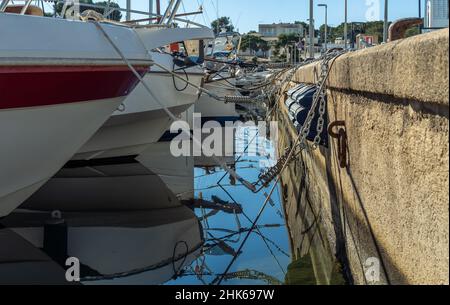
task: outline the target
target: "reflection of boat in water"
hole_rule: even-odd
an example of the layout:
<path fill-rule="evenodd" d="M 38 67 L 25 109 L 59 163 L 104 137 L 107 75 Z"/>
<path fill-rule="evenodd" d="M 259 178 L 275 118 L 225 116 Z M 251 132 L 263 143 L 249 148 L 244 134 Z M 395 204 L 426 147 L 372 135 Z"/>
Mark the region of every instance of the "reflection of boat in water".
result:
<path fill-rule="evenodd" d="M 20 208 L 43 210 L 84 211 L 103 210 L 107 211 L 138 210 L 145 210 L 174 207 L 179 204 L 178 200 L 167 188 L 158 176 L 146 169 L 132 157 L 131 158 L 105 159 L 89 161 L 71 162 L 53 178 L 27 200 Z"/>
<path fill-rule="evenodd" d="M 194 158 L 190 156 L 186 156 L 174 157 L 171 153 L 170 148 L 171 142 L 158 142 L 160 143 L 153 144 L 137 158 L 140 163 L 154 173 L 157 174 L 170 190 L 181 200 L 188 200 L 194 198 Z"/>
<path fill-rule="evenodd" d="M 42 249 L 56 261 L 64 262 L 68 256 L 78 258 L 82 266 L 81 271 L 81 279 L 82 283 L 89 282 L 108 281 L 105 283 L 120 283 L 123 277 L 125 284 L 160 284 L 168 281 L 182 269 L 189 264 L 200 254 L 203 244 L 202 229 L 193 211 L 183 206 L 178 206 L 170 208 L 149 210 L 73 212 L 62 212 L 62 220 L 52 218 L 56 213 L 37 211 L 17 211 L 5 219 L 3 223 L 36 247 Z"/>
<path fill-rule="evenodd" d="M 199 156 L 192 156 L 193 141 L 189 139 L 189 135 L 185 135 L 181 138 L 189 143 L 187 144 L 191 149 L 191 156 L 183 156 L 177 157 L 173 156 L 171 149 L 172 139 L 179 134 L 174 135 L 167 131 L 165 136 L 157 143 L 151 145 L 136 158 L 137 161 L 153 173 L 157 174 L 172 192 L 176 194 L 179 199 L 184 200 L 189 200 L 194 198 L 194 167 L 218 167 L 220 162 L 224 163 L 232 167 L 235 165 L 235 132 L 228 134 L 223 129 L 221 132 L 221 143 L 214 143 L 222 147 L 222 152 L 213 157 L 204 155 L 204 149 Z M 192 107 L 182 114 L 181 120 L 187 122 L 192 131 L 194 123 L 193 121 L 194 107 Z M 212 134 L 202 134 L 203 141 Z M 196 123 L 198 128 L 200 124 Z"/>
<path fill-rule="evenodd" d="M 0 228 L 0 261 L 0 285 L 58 285 L 67 284 L 65 277 L 65 270 L 43 252 L 35 247 L 29 242 L 11 230 L 3 228 Z"/>
<path fill-rule="evenodd" d="M 191 156 L 183 156 L 175 157 L 171 151 L 171 142 L 177 134 L 172 134 L 168 130 L 160 141 L 160 142 L 152 144 L 136 158 L 137 161 L 153 173 L 159 176 L 166 185 L 168 189 L 174 193 L 180 200 L 188 200 L 194 198 L 194 158 Z M 191 129 L 193 125 L 193 113 L 194 107 L 191 107 L 182 114 L 180 120 L 181 121 L 188 123 Z M 190 144 L 189 135 L 185 135 L 184 137 Z"/>

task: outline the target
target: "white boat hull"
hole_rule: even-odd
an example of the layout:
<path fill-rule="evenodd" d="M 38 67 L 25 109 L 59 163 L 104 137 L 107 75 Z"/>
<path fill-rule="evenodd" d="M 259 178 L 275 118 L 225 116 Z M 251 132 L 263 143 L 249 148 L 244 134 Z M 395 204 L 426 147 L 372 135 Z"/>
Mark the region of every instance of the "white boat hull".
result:
<path fill-rule="evenodd" d="M 101 101 L 76 103 L 29 108 L 0 110 L 0 137 L 2 144 L 0 151 L 0 218 L 7 215 L 38 189 L 60 169 L 83 144 L 105 121 L 109 115 L 116 109 L 123 99 L 123 97 Z"/>
<path fill-rule="evenodd" d="M 192 106 L 198 99 L 198 89 L 190 85 L 185 88 L 186 83 L 178 79 L 174 79 L 172 75 L 156 67 L 144 77 L 144 81 L 154 95 L 150 95 L 143 84 L 139 84 L 123 103 L 120 111 L 116 111 L 107 122 L 80 150 L 74 158 L 76 160 L 83 159 L 108 158 L 121 156 L 138 155 L 147 148 L 150 144 L 158 142 L 173 122 L 165 110 L 170 111 L 173 115 L 178 116 Z M 198 67 L 185 69 L 190 82 L 200 87 L 203 77 L 203 71 Z M 170 55 L 153 52 L 152 56 L 154 61 L 172 70 L 173 61 Z M 186 78 L 185 73 L 177 73 L 181 77 Z M 180 89 L 186 88 L 181 91 L 176 90 L 175 86 Z"/>
<path fill-rule="evenodd" d="M 203 122 L 208 121 L 217 121 L 223 123 L 229 121 L 233 122 L 239 119 L 239 115 L 236 110 L 236 105 L 232 103 L 227 104 L 223 101 L 219 101 L 203 93 L 195 105 L 195 113 L 201 113 Z M 204 85 L 205 89 L 215 93 L 216 95 L 221 97 L 228 96 L 232 96 L 236 95 L 235 90 L 224 88 L 220 86 L 225 86 L 230 85 L 225 81 L 218 81 L 211 83 L 207 83 Z"/>
<path fill-rule="evenodd" d="M 5 42 L 0 45 L 0 217 L 6 216 L 42 185 L 60 169 L 98 129 L 116 109 L 136 84 L 136 78 L 95 24 L 61 19 L 0 13 L 0 41 Z M 100 25 L 142 76 L 147 72 L 152 62 L 146 50 L 133 29 L 109 24 Z M 83 44 L 78 38 L 83 37 Z"/>

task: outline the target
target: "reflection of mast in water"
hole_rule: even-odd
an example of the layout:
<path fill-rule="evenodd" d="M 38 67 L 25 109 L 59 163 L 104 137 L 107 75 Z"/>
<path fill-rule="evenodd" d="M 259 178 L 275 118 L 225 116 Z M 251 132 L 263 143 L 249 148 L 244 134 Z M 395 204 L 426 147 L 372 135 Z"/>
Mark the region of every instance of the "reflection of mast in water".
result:
<path fill-rule="evenodd" d="M 258 271 L 246 269 L 246 270 L 229 273 L 223 276 L 223 279 L 226 280 L 238 279 L 243 280 L 258 280 L 266 282 L 269 285 L 283 285 L 283 282 L 272 276 L 263 273 Z M 215 284 L 216 281 L 215 281 L 211 284 Z"/>
<path fill-rule="evenodd" d="M 229 273 L 223 276 L 223 280 L 236 280 L 234 279 L 243 280 L 253 280 L 262 281 L 270 285 L 284 285 L 284 283 L 276 278 L 259 271 L 247 269 L 235 272 Z M 197 264 L 194 268 L 192 265 L 190 269 L 192 274 L 185 272 L 180 276 L 190 276 L 195 275 L 203 284 L 207 285 L 204 278 L 206 276 L 216 276 L 215 280 L 209 285 L 216 285 L 219 278 L 223 275 L 214 274 L 210 268 L 206 264 L 204 256 L 200 263 L 200 265 L 197 259 Z"/>

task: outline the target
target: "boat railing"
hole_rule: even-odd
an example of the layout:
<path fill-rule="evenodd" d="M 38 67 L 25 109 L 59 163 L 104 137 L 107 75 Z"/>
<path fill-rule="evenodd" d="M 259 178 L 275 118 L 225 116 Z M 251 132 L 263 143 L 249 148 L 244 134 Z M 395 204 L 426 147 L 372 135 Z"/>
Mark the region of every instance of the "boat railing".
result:
<path fill-rule="evenodd" d="M 163 15 L 160 15 L 145 11 L 121 8 L 114 6 L 110 6 L 109 3 L 103 5 L 84 3 L 74 0 L 23 0 L 24 4 L 20 14 L 25 14 L 28 8 L 32 3 L 33 1 L 38 2 L 45 3 L 73 5 L 81 5 L 84 7 L 94 9 L 99 9 L 103 10 L 103 18 L 107 19 L 111 19 L 112 14 L 117 11 L 122 12 L 133 13 L 131 14 L 146 16 L 146 18 L 133 20 L 122 21 L 121 23 L 131 26 L 138 27 L 175 27 L 175 22 L 184 24 L 187 27 L 209 28 L 207 26 L 197 23 L 186 18 L 182 18 L 180 17 L 204 13 L 202 10 L 196 12 L 181 14 L 177 14 L 179 8 L 182 0 L 171 0 L 166 10 Z M 0 12 L 5 12 L 7 6 L 11 3 L 15 4 L 22 1 L 1 0 L 0 5 Z M 177 24 L 178 28 L 181 24 Z M 141 23 L 146 22 L 145 25 Z"/>
<path fill-rule="evenodd" d="M 25 4 L 22 7 L 22 9 L 20 13 L 22 15 L 24 15 L 31 4 L 33 0 L 25 0 Z M 0 5 L 0 12 L 4 12 L 11 1 L 12 0 L 2 0 L 1 4 Z"/>

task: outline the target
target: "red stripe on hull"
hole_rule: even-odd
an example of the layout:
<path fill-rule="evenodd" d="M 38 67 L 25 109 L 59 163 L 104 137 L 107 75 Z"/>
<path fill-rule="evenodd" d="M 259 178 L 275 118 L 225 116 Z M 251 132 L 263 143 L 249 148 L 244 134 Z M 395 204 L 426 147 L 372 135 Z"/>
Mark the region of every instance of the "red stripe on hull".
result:
<path fill-rule="evenodd" d="M 138 83 L 138 79 L 134 75 L 126 66 L 0 66 L 0 109 L 20 108 L 53 105 L 104 99 L 120 97 L 128 95 Z M 149 67 L 140 66 L 135 68 L 143 76 L 147 71 Z"/>

